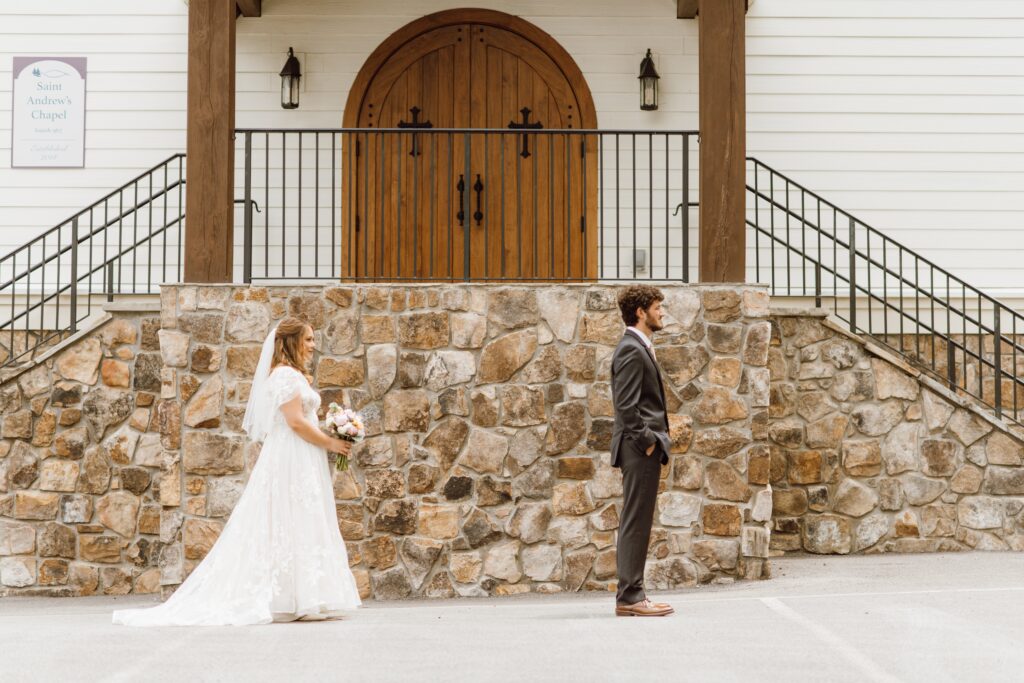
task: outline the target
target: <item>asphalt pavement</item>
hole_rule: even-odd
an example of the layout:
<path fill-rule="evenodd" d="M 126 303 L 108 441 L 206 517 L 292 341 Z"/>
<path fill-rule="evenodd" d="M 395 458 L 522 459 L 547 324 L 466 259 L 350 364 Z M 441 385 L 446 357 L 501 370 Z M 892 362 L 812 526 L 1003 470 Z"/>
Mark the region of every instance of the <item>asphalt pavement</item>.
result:
<path fill-rule="evenodd" d="M 966 553 L 943 555 L 879 555 L 863 557 L 797 557 L 773 560 L 773 579 L 658 593 L 656 599 L 671 602 L 678 613 L 666 618 L 615 618 L 612 594 L 534 595 L 503 598 L 438 601 L 372 602 L 342 620 L 247 627 L 133 629 L 110 624 L 111 610 L 154 603 L 153 597 L 0 598 L 0 681 L 373 681 L 745 681 L 1024 681 L 1024 553 Z"/>

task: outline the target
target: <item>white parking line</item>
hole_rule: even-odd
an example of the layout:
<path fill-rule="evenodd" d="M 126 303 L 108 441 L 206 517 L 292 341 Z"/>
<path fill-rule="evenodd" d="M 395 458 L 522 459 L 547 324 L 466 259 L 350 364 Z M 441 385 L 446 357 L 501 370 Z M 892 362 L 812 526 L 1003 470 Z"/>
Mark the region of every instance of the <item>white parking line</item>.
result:
<path fill-rule="evenodd" d="M 779 598 L 760 598 L 763 604 L 780 615 L 802 626 L 824 643 L 829 646 L 840 656 L 857 669 L 869 680 L 881 683 L 901 683 L 899 679 L 885 671 L 868 657 L 827 628 L 816 622 L 805 617 L 786 605 Z"/>

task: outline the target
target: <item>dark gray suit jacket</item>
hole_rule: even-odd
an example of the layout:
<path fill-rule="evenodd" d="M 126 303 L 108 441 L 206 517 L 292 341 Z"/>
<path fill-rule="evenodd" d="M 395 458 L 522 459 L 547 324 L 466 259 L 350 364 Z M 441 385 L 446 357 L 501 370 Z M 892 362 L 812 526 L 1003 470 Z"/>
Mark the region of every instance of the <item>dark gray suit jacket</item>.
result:
<path fill-rule="evenodd" d="M 623 440 L 629 440 L 643 452 L 657 441 L 661 446 L 661 462 L 667 464 L 670 445 L 667 412 L 660 371 L 652 354 L 638 337 L 627 329 L 612 356 L 611 373 L 612 397 L 615 415 L 611 448 L 612 466 L 621 467 L 620 451 L 626 445 Z"/>

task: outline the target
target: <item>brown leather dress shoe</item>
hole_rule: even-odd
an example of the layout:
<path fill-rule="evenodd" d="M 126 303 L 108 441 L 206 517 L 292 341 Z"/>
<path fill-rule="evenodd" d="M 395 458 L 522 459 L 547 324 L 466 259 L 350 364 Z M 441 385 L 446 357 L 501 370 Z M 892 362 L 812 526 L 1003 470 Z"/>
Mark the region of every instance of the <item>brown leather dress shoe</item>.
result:
<path fill-rule="evenodd" d="M 631 605 L 616 605 L 615 612 L 616 616 L 634 616 L 647 617 L 666 616 L 674 613 L 674 609 L 670 605 L 663 603 L 654 603 L 646 599 L 642 601 Z"/>

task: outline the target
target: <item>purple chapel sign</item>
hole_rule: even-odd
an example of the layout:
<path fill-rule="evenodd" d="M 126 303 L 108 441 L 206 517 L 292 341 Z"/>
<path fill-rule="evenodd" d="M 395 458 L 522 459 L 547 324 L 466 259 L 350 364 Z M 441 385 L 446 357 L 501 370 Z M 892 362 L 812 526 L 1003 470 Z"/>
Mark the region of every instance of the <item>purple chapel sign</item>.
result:
<path fill-rule="evenodd" d="M 56 167 L 79 168 L 84 167 L 86 68 L 87 59 L 83 57 L 17 57 L 13 57 L 12 117 L 12 153 L 11 166 L 15 168 L 52 168 Z"/>

